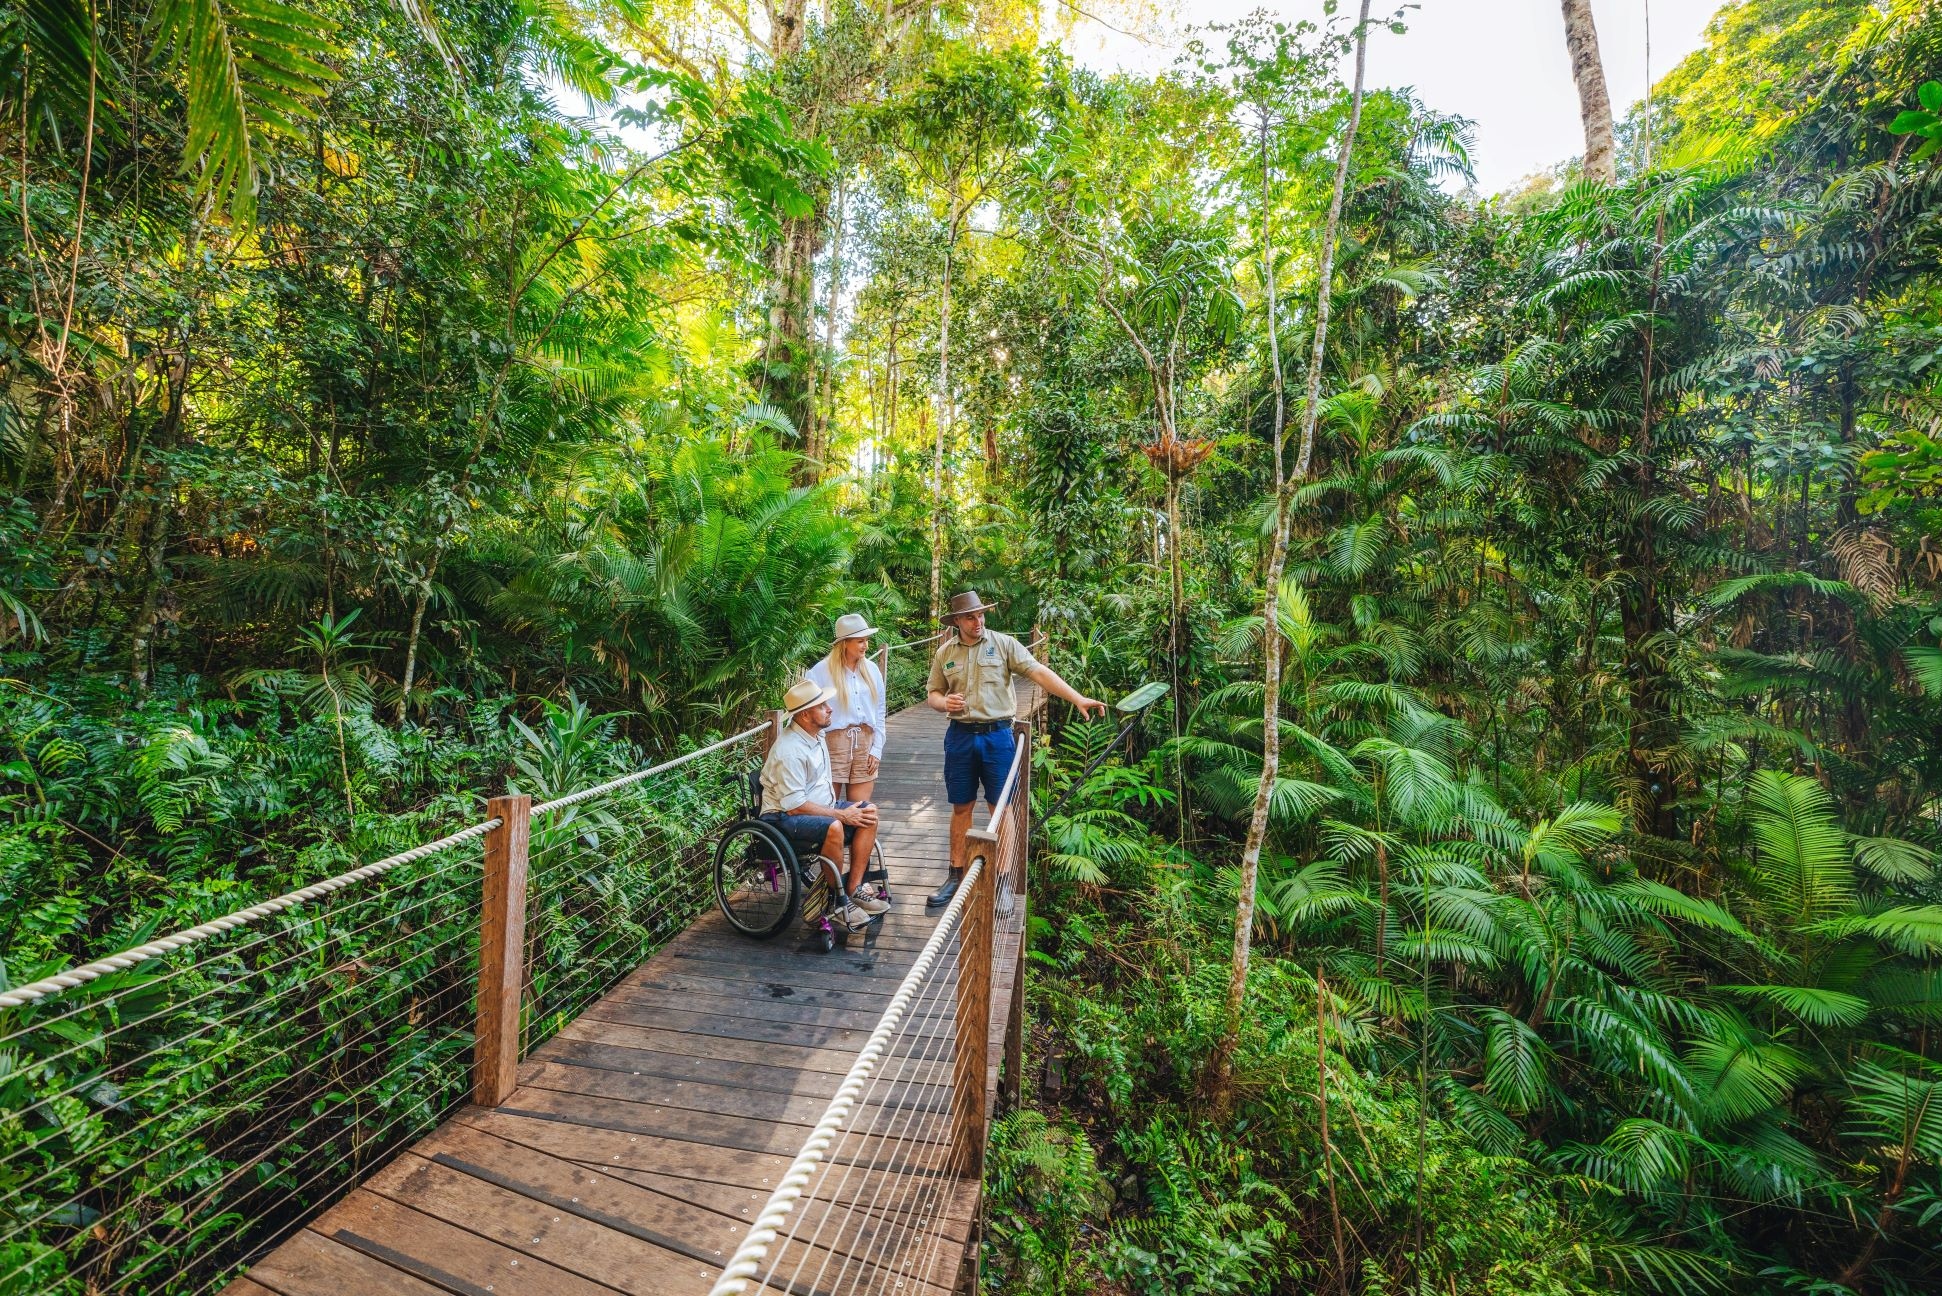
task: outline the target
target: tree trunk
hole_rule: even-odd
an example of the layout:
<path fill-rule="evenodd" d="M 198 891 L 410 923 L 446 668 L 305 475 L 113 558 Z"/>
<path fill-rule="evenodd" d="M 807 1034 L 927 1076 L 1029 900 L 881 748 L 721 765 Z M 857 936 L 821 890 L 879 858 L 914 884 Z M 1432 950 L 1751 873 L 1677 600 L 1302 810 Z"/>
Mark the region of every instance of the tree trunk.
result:
<path fill-rule="evenodd" d="M 1362 108 L 1370 0 L 1361 0 L 1356 36 L 1356 55 L 1349 116 L 1340 148 L 1318 267 L 1316 330 L 1310 358 L 1301 455 L 1293 476 L 1284 474 L 1285 394 L 1280 362 L 1271 219 L 1272 201 L 1266 113 L 1260 125 L 1263 209 L 1262 255 L 1267 294 L 1270 352 L 1276 401 L 1274 436 L 1276 518 L 1263 596 L 1263 761 L 1242 858 L 1233 949 L 1223 1031 L 1209 1059 L 1201 1086 L 1217 1119 L 1224 1117 L 1232 1102 L 1232 1061 L 1237 1044 L 1249 965 L 1260 856 L 1265 843 L 1273 788 L 1279 773 L 1279 699 L 1282 659 L 1278 619 L 1279 584 L 1286 566 L 1292 486 L 1309 472 L 1320 399 L 1321 374 L 1331 302 L 1333 265 L 1351 160 Z"/>
<path fill-rule="evenodd" d="M 820 352 L 812 357 L 808 378 L 804 443 L 809 462 L 804 464 L 804 484 L 811 484 L 820 477 L 829 448 L 828 426 L 833 419 L 834 387 L 834 356 L 843 268 L 842 249 L 845 221 L 846 193 L 839 179 L 837 184 L 823 343 Z M 822 413 L 825 403 L 831 408 L 832 418 L 826 419 Z"/>
<path fill-rule="evenodd" d="M 1611 105 L 1603 71 L 1598 38 L 1591 8 L 1591 0 L 1561 0 L 1568 49 L 1579 97 L 1585 138 L 1584 169 L 1586 176 L 1605 185 L 1615 181 L 1614 137 Z"/>
<path fill-rule="evenodd" d="M 768 328 L 760 365 L 760 388 L 764 400 L 782 410 L 796 430 L 800 445 L 807 451 L 813 420 L 811 376 L 814 360 L 809 337 L 814 289 L 813 264 L 825 210 L 820 202 L 808 216 L 784 218 L 769 256 L 770 294 Z"/>
<path fill-rule="evenodd" d="M 938 395 L 932 474 L 933 514 L 930 584 L 930 609 L 933 623 L 942 615 L 942 565 L 945 531 L 944 467 L 951 407 L 949 359 L 953 257 L 958 213 L 958 199 L 954 188 L 951 194 L 941 289 Z"/>
<path fill-rule="evenodd" d="M 405 721 L 409 699 L 416 673 L 417 660 L 426 610 L 438 564 L 438 557 L 436 554 L 415 594 L 400 693 L 396 713 L 396 722 L 402 725 Z"/>

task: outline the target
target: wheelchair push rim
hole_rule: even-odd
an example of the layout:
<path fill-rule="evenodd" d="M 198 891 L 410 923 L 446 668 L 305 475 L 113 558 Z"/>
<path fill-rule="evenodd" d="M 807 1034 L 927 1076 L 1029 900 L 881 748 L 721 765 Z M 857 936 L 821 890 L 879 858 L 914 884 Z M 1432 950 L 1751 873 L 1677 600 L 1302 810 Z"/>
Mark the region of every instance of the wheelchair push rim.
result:
<path fill-rule="evenodd" d="M 716 850 L 714 887 L 718 904 L 729 924 L 742 934 L 758 939 L 769 939 L 787 927 L 796 916 L 802 901 L 802 890 L 794 853 L 780 833 L 757 820 L 743 820 L 731 825 L 722 835 Z"/>

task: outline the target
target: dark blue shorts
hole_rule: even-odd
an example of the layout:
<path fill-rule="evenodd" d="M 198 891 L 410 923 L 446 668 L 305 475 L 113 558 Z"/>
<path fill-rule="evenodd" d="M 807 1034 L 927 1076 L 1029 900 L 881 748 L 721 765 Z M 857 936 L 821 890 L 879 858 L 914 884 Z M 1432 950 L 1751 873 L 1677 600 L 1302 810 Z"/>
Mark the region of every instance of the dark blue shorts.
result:
<path fill-rule="evenodd" d="M 944 742 L 944 775 L 948 802 L 955 807 L 975 802 L 981 783 L 987 804 L 995 805 L 1016 754 L 1015 736 L 1009 723 L 990 732 L 976 733 L 954 723 L 947 727 Z"/>
<path fill-rule="evenodd" d="M 782 812 L 765 814 L 761 818 L 779 828 L 799 854 L 813 855 L 820 852 L 830 826 L 840 822 L 832 817 Z M 843 839 L 846 845 L 852 843 L 857 829 L 850 825 L 843 825 Z M 838 808 L 845 808 L 855 805 L 873 803 L 839 800 L 833 803 Z"/>

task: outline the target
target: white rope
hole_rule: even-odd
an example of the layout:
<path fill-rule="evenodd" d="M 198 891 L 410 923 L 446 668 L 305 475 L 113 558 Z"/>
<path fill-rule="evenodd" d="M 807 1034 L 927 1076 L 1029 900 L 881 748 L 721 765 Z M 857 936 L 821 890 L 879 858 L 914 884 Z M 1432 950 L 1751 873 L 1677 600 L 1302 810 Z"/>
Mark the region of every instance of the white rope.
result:
<path fill-rule="evenodd" d="M 443 850 L 483 836 L 504 822 L 494 818 L 447 836 L 278 897 L 47 978 L 0 993 L 0 1009 L 17 1007 L 52 997 L 115 972 L 124 971 L 146 961 L 251 924 Z"/>
<path fill-rule="evenodd" d="M 885 645 L 883 651 L 896 651 L 906 648 L 915 647 L 931 643 L 942 637 L 948 632 L 948 627 L 923 638 L 895 644 Z"/>
<path fill-rule="evenodd" d="M 768 721 L 740 733 L 658 765 L 615 778 L 606 782 L 532 807 L 530 815 L 534 818 L 580 803 L 678 767 L 702 756 L 740 742 L 766 731 L 770 726 Z"/>
<path fill-rule="evenodd" d="M 782 1224 L 793 1209 L 821 1160 L 841 1129 L 920 985 L 928 974 L 973 889 L 985 861 L 975 857 L 953 899 L 923 949 L 898 988 L 866 1044 L 822 1116 L 710 1292 L 708 1296 L 738 1296 L 747 1291 Z"/>

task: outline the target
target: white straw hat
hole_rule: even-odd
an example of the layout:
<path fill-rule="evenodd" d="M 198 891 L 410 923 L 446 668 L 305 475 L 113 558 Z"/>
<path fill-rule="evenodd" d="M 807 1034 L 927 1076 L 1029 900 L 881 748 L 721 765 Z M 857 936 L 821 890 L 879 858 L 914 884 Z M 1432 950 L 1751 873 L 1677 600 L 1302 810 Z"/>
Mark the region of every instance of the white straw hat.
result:
<path fill-rule="evenodd" d="M 870 625 L 863 615 L 855 613 L 841 615 L 835 622 L 832 643 L 839 642 L 847 639 L 867 637 L 879 633 L 878 629 Z"/>
<path fill-rule="evenodd" d="M 806 677 L 790 687 L 785 694 L 781 707 L 792 718 L 806 710 L 833 699 L 836 695 L 834 689 L 820 686 Z"/>

